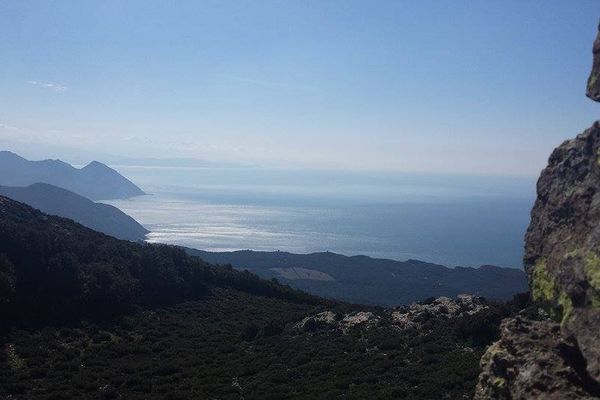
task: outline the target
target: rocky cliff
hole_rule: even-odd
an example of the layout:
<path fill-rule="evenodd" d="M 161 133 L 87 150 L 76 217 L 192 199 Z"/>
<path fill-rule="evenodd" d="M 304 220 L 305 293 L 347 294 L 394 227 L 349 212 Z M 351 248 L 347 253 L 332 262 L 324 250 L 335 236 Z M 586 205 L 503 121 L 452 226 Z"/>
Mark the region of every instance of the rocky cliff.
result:
<path fill-rule="evenodd" d="M 475 399 L 578 399 L 600 398 L 600 338 L 598 334 L 600 327 L 600 122 L 595 122 L 593 126 L 575 138 L 567 141 L 554 150 L 537 183 L 537 199 L 531 214 L 531 222 L 526 235 L 524 264 L 528 274 L 531 296 L 535 303 L 534 307 L 503 323 L 501 339 L 488 349 L 481 362 L 483 371 L 475 395 Z M 587 96 L 600 102 L 600 32 L 595 42 L 593 70 L 588 81 Z"/>
<path fill-rule="evenodd" d="M 588 80 L 587 89 L 587 96 L 593 100 L 600 101 L 600 26 L 599 28 L 599 32 L 597 37 L 594 43 L 593 52 L 594 58 L 592 71 Z"/>

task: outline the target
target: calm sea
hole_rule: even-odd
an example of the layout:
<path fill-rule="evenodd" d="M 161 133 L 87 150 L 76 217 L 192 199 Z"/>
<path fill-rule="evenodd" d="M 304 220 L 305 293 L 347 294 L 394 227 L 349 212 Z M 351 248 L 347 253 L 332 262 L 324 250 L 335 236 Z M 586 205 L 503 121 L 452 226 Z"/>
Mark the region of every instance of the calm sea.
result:
<path fill-rule="evenodd" d="M 370 256 L 403 260 L 411 258 L 453 266 L 476 266 L 487 264 L 515 267 L 521 267 L 523 240 L 534 198 L 535 177 L 470 176 L 409 173 L 394 173 L 273 170 L 257 168 L 180 168 L 115 166 L 150 195 L 130 199 L 110 202 L 139 221 L 151 232 L 147 241 L 177 244 L 212 251 L 248 249 L 269 251 L 278 250 L 300 253 L 328 251 L 349 255 L 365 254 Z"/>

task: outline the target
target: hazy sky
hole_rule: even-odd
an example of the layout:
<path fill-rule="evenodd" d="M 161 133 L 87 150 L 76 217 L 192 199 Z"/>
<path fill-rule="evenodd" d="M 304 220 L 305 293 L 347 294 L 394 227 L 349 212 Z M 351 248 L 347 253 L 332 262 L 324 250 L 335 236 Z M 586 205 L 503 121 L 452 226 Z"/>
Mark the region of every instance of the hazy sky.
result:
<path fill-rule="evenodd" d="M 444 0 L 184 1 L 28 1 L 0 0 L 0 146 L 32 158 L 83 157 L 187 157 L 255 163 L 268 166 L 322 168 L 538 174 L 553 147 L 589 126 L 600 113 L 600 107 L 585 98 L 584 87 L 591 65 L 591 48 L 600 16 L 599 0 Z"/>

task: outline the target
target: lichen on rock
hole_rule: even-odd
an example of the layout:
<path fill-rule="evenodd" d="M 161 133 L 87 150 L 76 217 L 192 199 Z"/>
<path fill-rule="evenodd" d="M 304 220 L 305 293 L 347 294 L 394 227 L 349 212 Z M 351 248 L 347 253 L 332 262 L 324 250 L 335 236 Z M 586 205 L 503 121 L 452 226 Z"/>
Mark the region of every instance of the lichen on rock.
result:
<path fill-rule="evenodd" d="M 596 253 L 590 252 L 586 258 L 585 261 L 584 269 L 589 282 L 593 289 L 600 292 L 600 258 Z"/>
<path fill-rule="evenodd" d="M 558 302 L 561 307 L 560 314 L 560 319 L 561 325 L 564 325 L 566 321 L 568 321 L 572 313 L 573 309 L 573 304 L 571 299 L 565 291 L 561 291 L 558 298 Z"/>
<path fill-rule="evenodd" d="M 551 277 L 546 268 L 545 260 L 540 259 L 532 269 L 530 282 L 532 296 L 535 301 L 551 301 L 554 299 L 555 285 L 553 278 Z"/>

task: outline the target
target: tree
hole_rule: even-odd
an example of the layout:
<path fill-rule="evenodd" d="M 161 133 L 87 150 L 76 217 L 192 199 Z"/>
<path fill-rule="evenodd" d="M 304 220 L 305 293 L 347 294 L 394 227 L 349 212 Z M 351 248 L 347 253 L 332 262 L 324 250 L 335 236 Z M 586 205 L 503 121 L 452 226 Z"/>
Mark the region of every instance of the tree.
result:
<path fill-rule="evenodd" d="M 1 252 L 0 257 L 0 311 L 11 301 L 15 294 L 16 290 L 16 281 L 15 270 L 14 266 L 5 254 Z"/>

